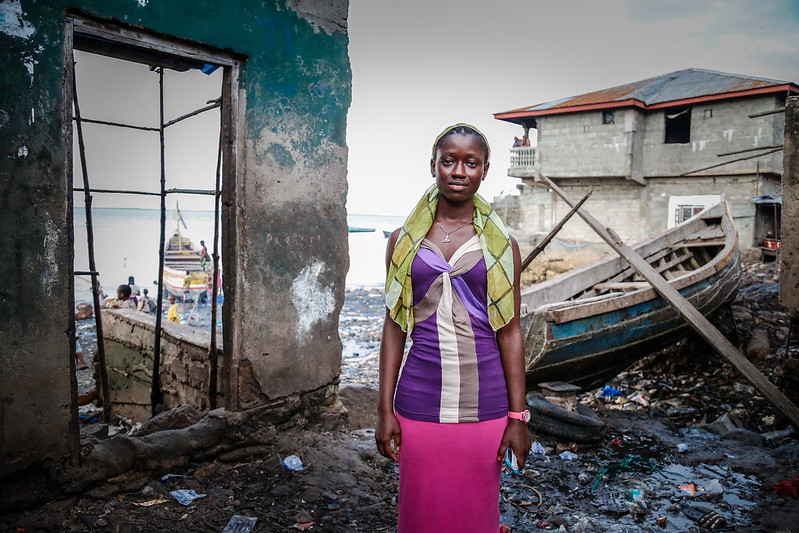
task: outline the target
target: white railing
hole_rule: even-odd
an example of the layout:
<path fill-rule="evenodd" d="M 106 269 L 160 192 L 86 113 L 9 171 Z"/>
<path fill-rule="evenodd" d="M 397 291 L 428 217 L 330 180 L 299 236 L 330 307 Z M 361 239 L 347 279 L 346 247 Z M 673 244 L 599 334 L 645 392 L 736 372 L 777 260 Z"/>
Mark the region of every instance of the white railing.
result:
<path fill-rule="evenodd" d="M 518 147 L 510 147 L 510 169 L 519 168 L 531 168 L 535 166 L 536 152 L 535 147 L 527 146 L 522 146 Z"/>

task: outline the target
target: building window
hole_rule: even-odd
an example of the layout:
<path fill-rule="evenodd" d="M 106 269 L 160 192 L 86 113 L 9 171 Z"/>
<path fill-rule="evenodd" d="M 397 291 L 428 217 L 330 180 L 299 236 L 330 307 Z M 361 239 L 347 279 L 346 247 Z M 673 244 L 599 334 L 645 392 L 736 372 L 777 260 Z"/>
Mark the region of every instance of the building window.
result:
<path fill-rule="evenodd" d="M 712 109 L 705 109 L 704 112 L 704 118 L 707 119 L 712 118 L 713 114 Z"/>
<path fill-rule="evenodd" d="M 701 205 L 678 205 L 675 211 L 675 225 L 679 224 L 687 220 L 700 213 L 706 207 Z"/>
<path fill-rule="evenodd" d="M 602 123 L 605 124 L 614 124 L 615 122 L 615 111 L 613 110 L 605 110 L 602 114 Z"/>
<path fill-rule="evenodd" d="M 691 107 L 683 107 L 669 110 L 665 112 L 665 143 L 690 143 Z"/>

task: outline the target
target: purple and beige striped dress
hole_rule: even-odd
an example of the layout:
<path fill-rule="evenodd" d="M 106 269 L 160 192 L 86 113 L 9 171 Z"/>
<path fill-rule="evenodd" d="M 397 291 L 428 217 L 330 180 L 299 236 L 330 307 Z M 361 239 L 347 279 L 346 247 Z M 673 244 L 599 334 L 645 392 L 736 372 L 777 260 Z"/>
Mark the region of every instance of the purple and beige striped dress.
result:
<path fill-rule="evenodd" d="M 395 396 L 395 410 L 407 419 L 445 423 L 475 422 L 507 417 L 508 411 L 507 390 L 495 334 L 488 320 L 487 309 L 486 268 L 479 239 L 475 236 L 457 250 L 448 263 L 434 244 L 427 239 L 423 241 L 412 265 L 414 300 L 414 326 L 411 334 L 412 346 L 402 369 Z"/>
<path fill-rule="evenodd" d="M 399 464 L 398 533 L 441 532 L 474 533 L 497 533 L 499 529 L 499 486 L 501 465 L 496 456 L 507 424 L 508 402 L 505 380 L 495 333 L 488 320 L 486 266 L 478 237 L 474 236 L 457 250 L 448 263 L 435 245 L 425 238 L 415 258 L 411 270 L 414 293 L 414 326 L 411 334 L 412 346 L 402 368 L 395 395 L 395 407 L 401 430 L 401 444 Z"/>

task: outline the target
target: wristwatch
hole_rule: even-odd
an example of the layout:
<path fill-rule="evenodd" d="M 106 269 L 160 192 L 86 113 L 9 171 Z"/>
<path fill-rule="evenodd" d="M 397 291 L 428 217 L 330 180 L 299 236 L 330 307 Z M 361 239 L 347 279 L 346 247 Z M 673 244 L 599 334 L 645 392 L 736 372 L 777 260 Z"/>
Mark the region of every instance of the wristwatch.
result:
<path fill-rule="evenodd" d="M 509 418 L 520 420 L 524 422 L 525 424 L 529 423 L 531 418 L 531 414 L 529 410 L 525 409 L 524 411 L 518 412 L 509 412 L 508 415 Z"/>

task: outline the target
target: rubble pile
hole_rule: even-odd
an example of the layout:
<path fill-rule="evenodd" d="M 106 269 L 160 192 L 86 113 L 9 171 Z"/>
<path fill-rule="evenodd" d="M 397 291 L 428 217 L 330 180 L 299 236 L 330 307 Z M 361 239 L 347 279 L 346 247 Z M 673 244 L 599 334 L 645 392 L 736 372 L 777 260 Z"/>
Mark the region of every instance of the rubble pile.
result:
<path fill-rule="evenodd" d="M 730 531 L 794 531 L 799 519 L 799 444 L 795 432 L 757 391 L 698 336 L 693 335 L 660 353 L 650 355 L 600 389 L 584 392 L 578 397 L 608 424 L 602 440 L 585 444 L 533 432 L 534 447 L 524 469 L 518 474 L 503 469 L 500 496 L 501 521 L 516 533 L 552 530 L 572 532 L 706 531 L 712 526 Z M 384 310 L 381 290 L 350 290 L 341 316 L 341 334 L 344 347 L 341 401 L 352 414 L 349 430 L 345 419 L 329 418 L 324 425 L 296 419 L 274 429 L 274 442 L 226 451 L 156 475 L 133 473 L 108 480 L 77 496 L 51 502 L 41 507 L 0 517 L 0 531 L 214 531 L 323 531 L 327 532 L 396 531 L 397 466 L 376 454 L 373 428 L 380 334 Z M 744 351 L 762 373 L 795 401 L 799 342 L 788 345 L 788 319 L 778 306 L 778 271 L 776 265 L 747 261 L 740 290 L 732 306 L 713 319 L 716 326 Z"/>

